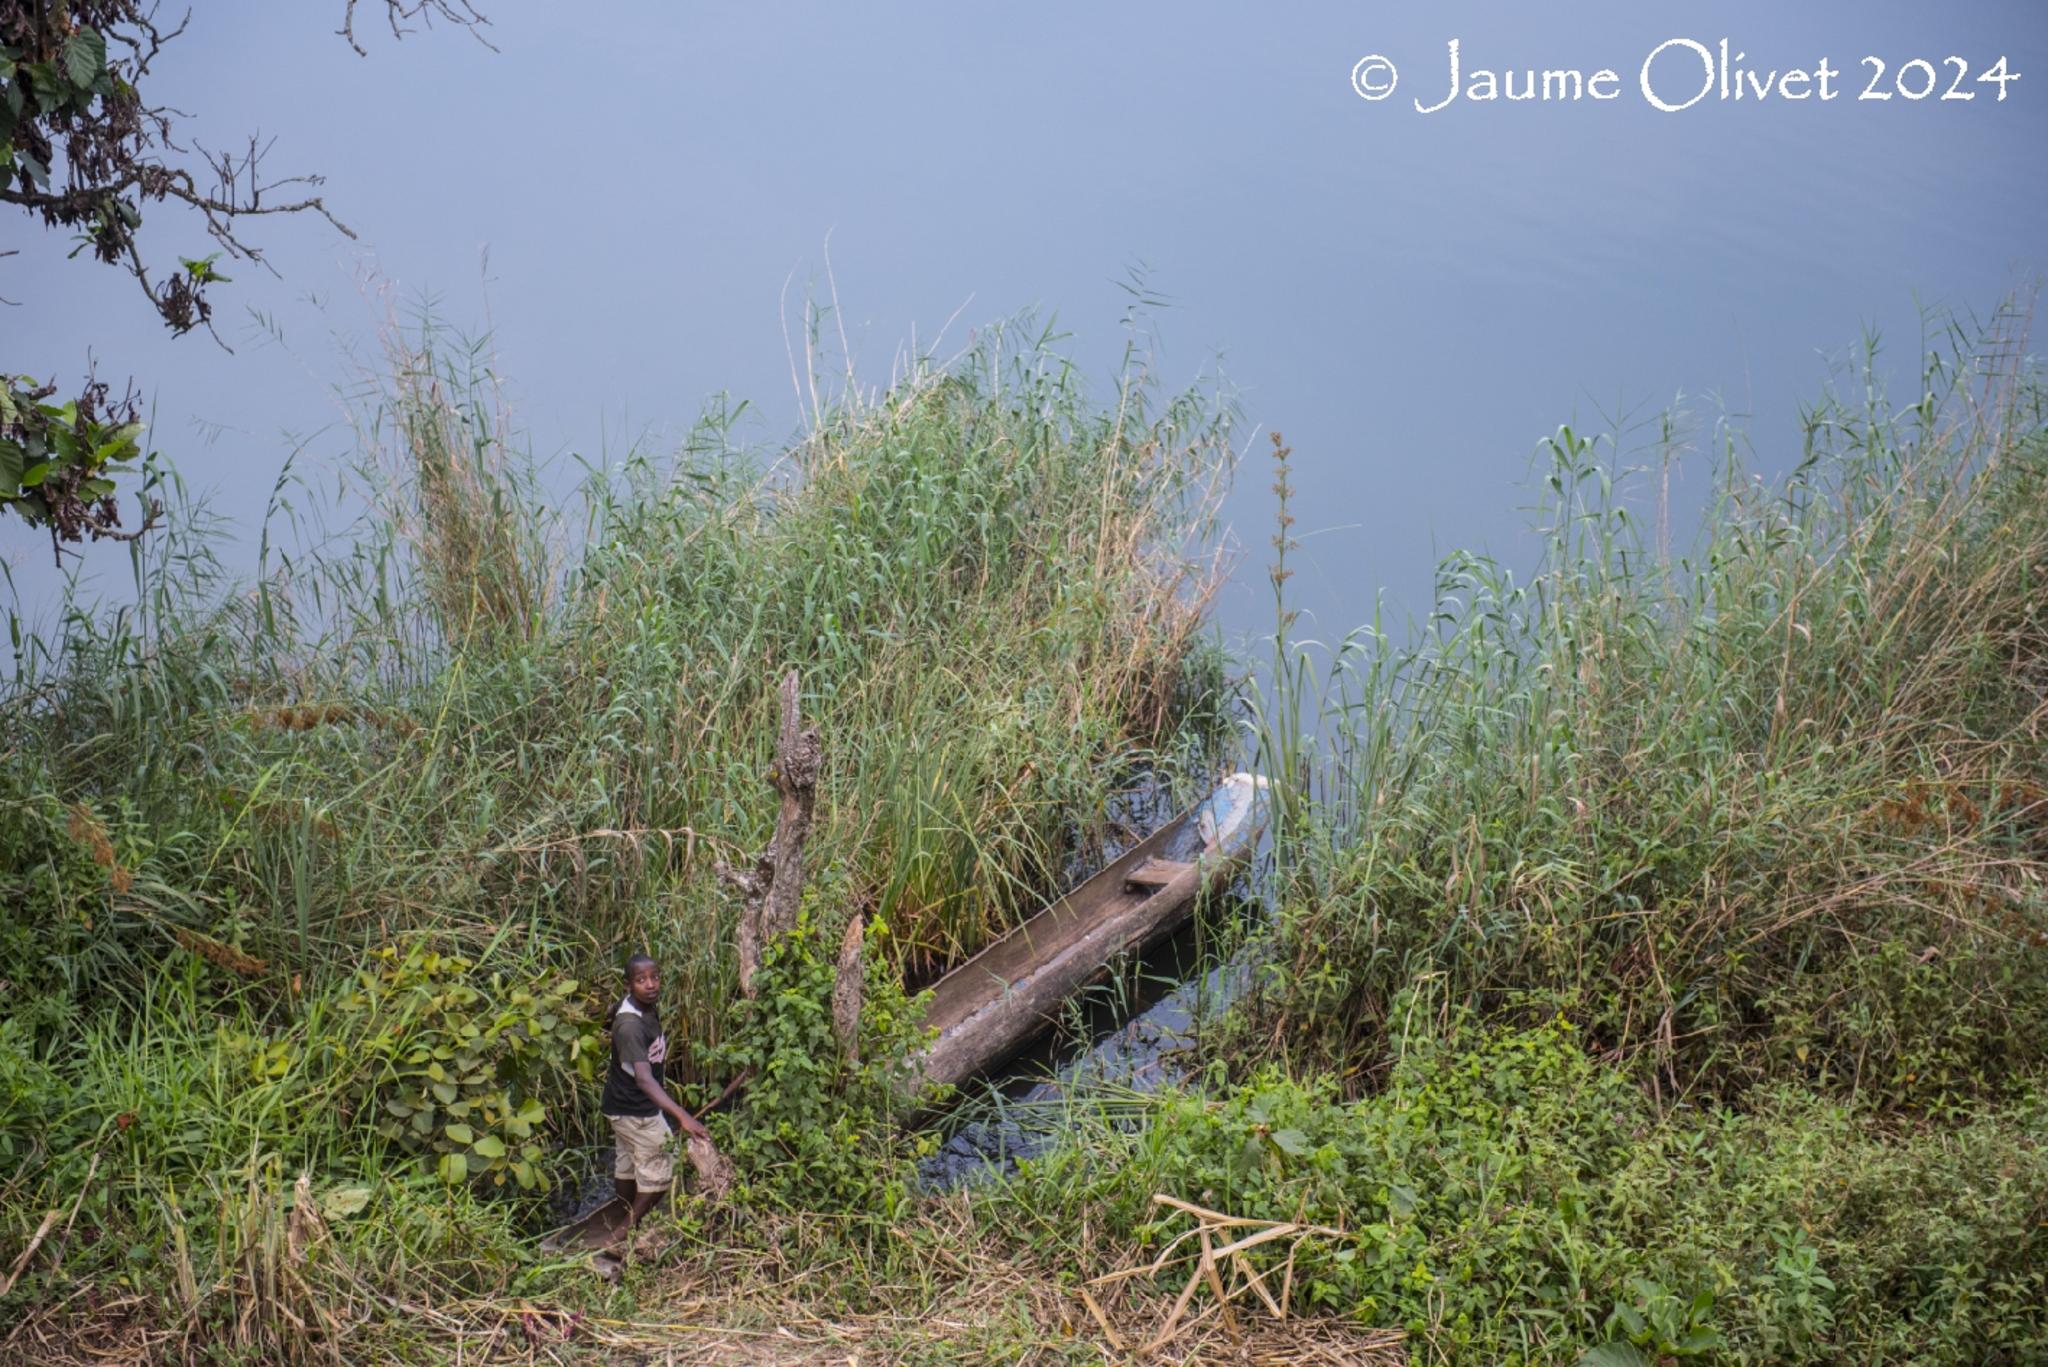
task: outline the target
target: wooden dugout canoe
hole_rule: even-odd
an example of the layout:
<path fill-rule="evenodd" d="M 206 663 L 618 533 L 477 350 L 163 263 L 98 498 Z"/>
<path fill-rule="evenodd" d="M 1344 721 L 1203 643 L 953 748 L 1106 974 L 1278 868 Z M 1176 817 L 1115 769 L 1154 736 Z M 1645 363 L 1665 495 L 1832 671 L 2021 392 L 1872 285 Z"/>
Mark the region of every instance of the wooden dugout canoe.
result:
<path fill-rule="evenodd" d="M 1174 819 L 1072 890 L 938 980 L 924 1022 L 939 1035 L 914 1061 L 909 1085 L 921 1092 L 926 1085 L 957 1084 L 1002 1062 L 1057 1019 L 1064 1002 L 1098 975 L 1116 955 L 1140 949 L 1178 927 L 1203 892 L 1223 887 L 1254 854 L 1266 820 L 1265 778 L 1241 772 L 1224 779 L 1202 802 Z"/>
<path fill-rule="evenodd" d="M 914 1082 L 957 1084 L 1000 1063 L 1057 1020 L 1061 1007 L 1119 954 L 1140 949 L 1178 928 L 1202 893 L 1224 886 L 1254 855 L 1267 818 L 1266 779 L 1239 772 L 1220 782 L 1208 797 L 937 981 L 925 1019 L 940 1035 L 913 1063 Z M 544 1254 L 604 1248 L 625 1228 L 626 1205 L 614 1199 L 540 1241 Z M 598 1253 L 599 1273 L 615 1278 L 619 1261 L 608 1253 Z"/>
<path fill-rule="evenodd" d="M 572 1251 L 605 1249 L 622 1235 L 628 1223 L 629 1209 L 626 1203 L 614 1197 L 574 1222 L 550 1233 L 540 1241 L 539 1248 L 543 1254 L 554 1255 Z M 609 1268 L 600 1265 L 599 1272 L 609 1274 Z"/>

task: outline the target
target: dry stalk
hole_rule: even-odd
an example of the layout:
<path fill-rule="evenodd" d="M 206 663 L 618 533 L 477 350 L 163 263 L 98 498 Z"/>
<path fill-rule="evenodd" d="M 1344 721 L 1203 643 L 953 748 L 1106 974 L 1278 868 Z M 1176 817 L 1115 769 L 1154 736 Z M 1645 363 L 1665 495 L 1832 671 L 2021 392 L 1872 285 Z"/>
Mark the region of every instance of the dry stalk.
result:
<path fill-rule="evenodd" d="M 837 958 L 832 996 L 832 1022 L 835 1035 L 849 1064 L 857 1065 L 859 1061 L 859 1024 L 864 989 L 862 955 L 866 919 L 857 912 L 848 923 Z"/>
<path fill-rule="evenodd" d="M 1191 1217 L 1194 1225 L 1173 1238 L 1151 1261 L 1098 1276 L 1081 1286 L 1081 1300 L 1089 1315 L 1103 1331 L 1112 1350 L 1146 1358 L 1172 1345 L 1183 1351 L 1191 1349 L 1197 1330 L 1213 1317 L 1233 1347 L 1231 1358 L 1254 1362 L 1394 1364 L 1405 1362 L 1400 1331 L 1361 1329 L 1328 1321 L 1289 1320 L 1294 1262 L 1304 1240 L 1346 1237 L 1341 1230 L 1294 1221 L 1272 1221 L 1235 1217 L 1158 1193 L 1153 1202 Z M 1155 1328 L 1133 1351 L 1127 1346 L 1132 1336 L 1118 1330 L 1094 1290 L 1159 1275 L 1165 1268 L 1190 1264 L 1186 1282 Z M 1256 1247 L 1285 1243 L 1284 1273 L 1277 1297 L 1266 1284 L 1275 1268 L 1258 1269 L 1247 1255 Z M 1238 1313 L 1256 1304 L 1264 1309 L 1264 1323 L 1249 1327 Z M 1188 1313 L 1204 1286 L 1213 1300 L 1192 1315 Z M 1197 1251 L 1180 1252 L 1192 1240 Z"/>

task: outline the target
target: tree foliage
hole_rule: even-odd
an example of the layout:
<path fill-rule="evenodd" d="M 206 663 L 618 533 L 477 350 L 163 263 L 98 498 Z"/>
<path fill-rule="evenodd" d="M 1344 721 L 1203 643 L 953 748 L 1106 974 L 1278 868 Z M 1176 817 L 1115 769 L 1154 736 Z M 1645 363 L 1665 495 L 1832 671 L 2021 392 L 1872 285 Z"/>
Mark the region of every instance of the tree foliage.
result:
<path fill-rule="evenodd" d="M 238 148 L 214 152 L 177 129 L 177 111 L 150 102 L 142 91 L 164 46 L 184 32 L 191 14 L 164 28 L 151 0 L 0 0 L 0 203 L 15 205 L 48 228 L 72 234 L 72 258 L 85 254 L 130 275 L 158 317 L 178 335 L 212 323 L 208 287 L 230 281 L 215 265 L 224 258 L 266 265 L 262 251 L 239 235 L 244 219 L 315 212 L 351 238 L 354 234 L 325 208 L 318 175 L 269 176 L 262 167 L 267 145 L 254 137 Z M 77 399 L 51 406 L 55 385 L 0 373 L 0 506 L 50 530 L 55 544 L 122 533 L 108 478 L 112 468 L 137 454 L 133 401 L 108 406 L 105 386 L 89 378 Z M 169 202 L 198 214 L 215 248 L 203 257 L 179 257 L 172 269 L 151 264 L 140 242 L 146 210 Z M 394 36 L 402 36 L 408 24 L 441 19 L 474 30 L 486 21 L 466 0 L 381 0 Z M 355 30 L 360 0 L 345 0 L 340 35 L 359 53 L 365 52 Z"/>

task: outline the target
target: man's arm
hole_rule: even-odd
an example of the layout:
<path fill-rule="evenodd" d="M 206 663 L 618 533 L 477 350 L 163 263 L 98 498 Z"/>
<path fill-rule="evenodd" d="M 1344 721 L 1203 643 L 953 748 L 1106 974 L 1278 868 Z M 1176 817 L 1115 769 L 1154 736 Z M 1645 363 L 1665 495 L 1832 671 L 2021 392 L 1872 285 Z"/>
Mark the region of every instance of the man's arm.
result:
<path fill-rule="evenodd" d="M 633 1074 L 641 1089 L 674 1123 L 674 1127 L 691 1138 L 708 1138 L 708 1133 L 705 1128 L 670 1097 L 665 1088 L 655 1077 L 651 1064 L 643 1058 L 632 1063 Z"/>

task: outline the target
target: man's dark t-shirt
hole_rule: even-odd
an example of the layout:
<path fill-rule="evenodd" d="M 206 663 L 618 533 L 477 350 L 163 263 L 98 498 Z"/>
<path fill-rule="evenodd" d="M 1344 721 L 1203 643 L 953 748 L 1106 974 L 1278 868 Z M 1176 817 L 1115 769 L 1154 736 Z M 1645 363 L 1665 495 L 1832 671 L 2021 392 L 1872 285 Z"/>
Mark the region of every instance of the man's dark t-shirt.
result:
<path fill-rule="evenodd" d="M 621 1005 L 611 1029 L 611 1058 L 602 1093 L 602 1112 L 608 1116 L 650 1117 L 659 1113 L 659 1108 L 640 1087 L 632 1071 L 632 1064 L 643 1060 L 651 1064 L 658 1083 L 666 1056 L 666 1041 L 657 1010 L 638 1008 L 628 997 Z"/>

